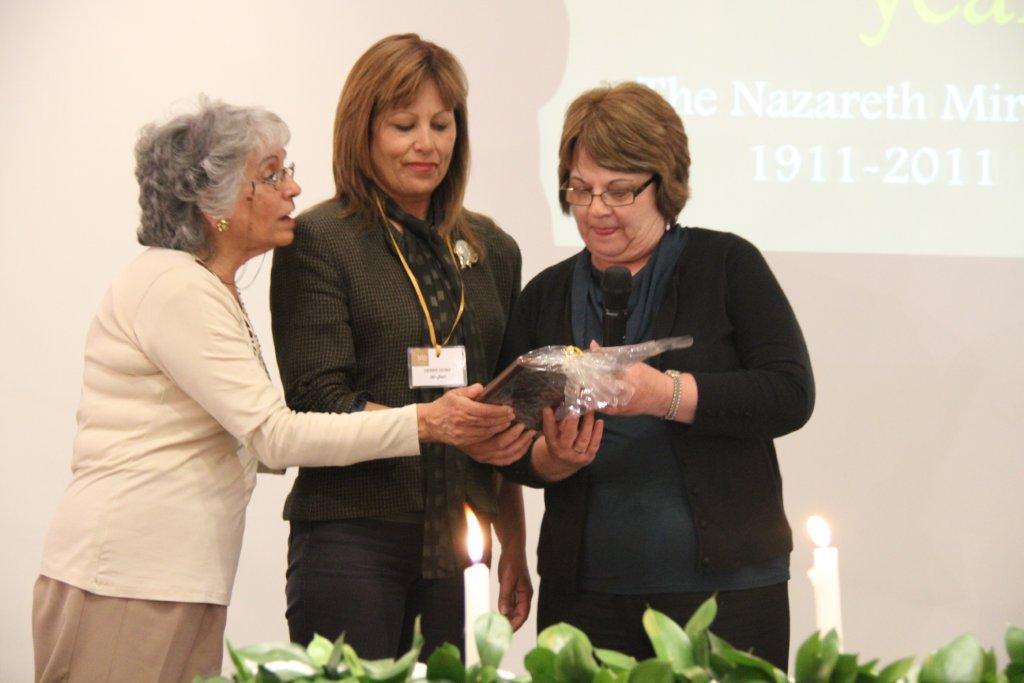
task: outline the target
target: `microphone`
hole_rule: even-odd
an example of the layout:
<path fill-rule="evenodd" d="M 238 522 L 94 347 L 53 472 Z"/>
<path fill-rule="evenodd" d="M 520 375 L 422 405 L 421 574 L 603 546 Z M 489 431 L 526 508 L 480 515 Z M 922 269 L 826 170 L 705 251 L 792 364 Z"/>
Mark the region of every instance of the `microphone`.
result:
<path fill-rule="evenodd" d="M 617 265 L 608 267 L 602 274 L 601 285 L 603 297 L 603 346 L 619 346 L 625 344 L 626 327 L 628 316 L 628 307 L 632 286 L 632 278 L 629 268 Z"/>

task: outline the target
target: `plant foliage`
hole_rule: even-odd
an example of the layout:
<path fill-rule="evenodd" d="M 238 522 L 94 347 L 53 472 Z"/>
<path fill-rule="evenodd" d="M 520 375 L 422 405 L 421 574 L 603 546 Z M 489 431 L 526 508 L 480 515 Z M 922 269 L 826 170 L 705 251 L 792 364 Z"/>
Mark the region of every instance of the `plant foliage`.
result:
<path fill-rule="evenodd" d="M 837 633 L 814 634 L 798 647 L 792 679 L 765 660 L 732 646 L 709 630 L 718 610 L 714 597 L 699 607 L 683 628 L 659 611 L 647 609 L 642 623 L 657 656 L 641 661 L 620 652 L 594 647 L 584 632 L 567 624 L 556 624 L 538 634 L 536 647 L 527 654 L 523 665 L 528 674 L 519 678 L 498 669 L 511 642 L 512 630 L 507 619 L 497 614 L 482 615 L 472 627 L 480 662 L 466 667 L 456 646 L 444 643 L 427 658 L 425 666 L 417 664 L 424 641 L 417 621 L 412 649 L 397 659 L 362 660 L 342 636 L 333 643 L 317 634 L 307 647 L 286 643 L 261 644 L 236 649 L 228 641 L 227 648 L 236 670 L 232 677 L 196 678 L 194 683 L 323 683 L 341 681 L 348 683 L 402 683 L 409 681 L 464 683 L 947 683 L 1024 683 L 1024 629 L 1010 626 L 1004 640 L 1009 662 L 999 670 L 995 650 L 984 650 L 973 636 L 963 635 L 926 656 L 918 665 L 912 656 L 881 666 L 877 660 L 861 663 L 857 654 L 843 652 Z"/>

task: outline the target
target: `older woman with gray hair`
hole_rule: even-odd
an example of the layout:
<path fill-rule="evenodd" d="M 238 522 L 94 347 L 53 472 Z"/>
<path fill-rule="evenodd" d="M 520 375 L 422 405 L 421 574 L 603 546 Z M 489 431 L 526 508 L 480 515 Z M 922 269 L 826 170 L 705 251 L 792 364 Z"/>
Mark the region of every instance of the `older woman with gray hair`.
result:
<path fill-rule="evenodd" d="M 290 133 L 279 117 L 264 110 L 202 100 L 197 112 L 144 128 L 135 151 L 142 217 L 137 239 L 148 248 L 116 277 L 100 305 L 87 335 L 82 395 L 72 461 L 72 477 L 47 536 L 40 575 L 34 590 L 33 625 L 37 680 L 174 681 L 219 673 L 226 613 L 241 546 L 244 516 L 259 462 L 276 469 L 288 466 L 341 466 L 367 460 L 419 454 L 421 442 L 474 443 L 510 427 L 511 410 L 478 403 L 465 396 L 470 390 L 452 390 L 432 403 L 354 414 L 309 414 L 290 411 L 270 381 L 235 281 L 237 269 L 253 256 L 292 242 L 294 198 L 301 192 L 284 152 Z"/>

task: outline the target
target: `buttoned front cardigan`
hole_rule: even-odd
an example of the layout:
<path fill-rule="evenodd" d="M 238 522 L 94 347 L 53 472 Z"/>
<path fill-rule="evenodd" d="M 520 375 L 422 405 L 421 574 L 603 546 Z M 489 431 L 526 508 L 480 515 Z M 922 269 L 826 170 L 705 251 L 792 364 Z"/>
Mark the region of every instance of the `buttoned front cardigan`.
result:
<path fill-rule="evenodd" d="M 657 357 L 652 363 L 658 368 L 692 373 L 698 386 L 698 412 L 692 425 L 674 423 L 671 439 L 696 527 L 698 570 L 704 573 L 724 572 L 786 554 L 792 550 L 792 535 L 783 509 L 782 484 L 773 439 L 799 428 L 808 420 L 814 405 L 814 386 L 809 358 L 799 325 L 782 290 L 759 251 L 748 242 L 732 234 L 689 227 L 689 237 L 654 323 L 653 338 L 692 334 L 694 346 Z M 589 491 L 587 467 L 561 482 L 547 485 L 533 472 L 526 456 L 505 470 L 506 477 L 536 487 L 545 487 L 545 510 L 538 547 L 538 570 L 544 582 L 564 590 L 575 590 Z M 571 287 L 574 256 L 541 272 L 524 289 L 514 309 L 502 354 L 503 365 L 529 349 L 552 344 L 571 344 Z"/>

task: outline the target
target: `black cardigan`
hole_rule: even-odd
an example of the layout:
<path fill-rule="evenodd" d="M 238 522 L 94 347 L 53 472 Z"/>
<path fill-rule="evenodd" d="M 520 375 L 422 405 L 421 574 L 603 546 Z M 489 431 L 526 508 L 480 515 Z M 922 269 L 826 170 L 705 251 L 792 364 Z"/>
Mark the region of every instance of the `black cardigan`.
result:
<path fill-rule="evenodd" d="M 809 358 L 799 326 L 787 299 L 759 251 L 748 242 L 732 234 L 689 227 L 689 237 L 654 323 L 653 338 L 690 334 L 695 338 L 692 348 L 665 353 L 653 361 L 656 367 L 693 373 L 698 387 L 698 409 L 693 425 L 675 424 L 673 442 L 696 527 L 700 572 L 726 572 L 788 553 L 792 548 L 792 536 L 783 508 L 781 478 L 772 439 L 798 429 L 809 419 L 814 403 L 814 386 Z M 562 590 L 575 589 L 589 490 L 587 467 L 561 482 L 547 484 L 535 476 L 527 456 L 504 470 L 508 478 L 545 489 L 545 509 L 538 549 L 538 570 L 545 582 L 556 582 Z M 571 344 L 571 287 L 574 256 L 541 272 L 524 289 L 513 310 L 502 352 L 503 365 L 529 350 L 549 344 Z"/>

